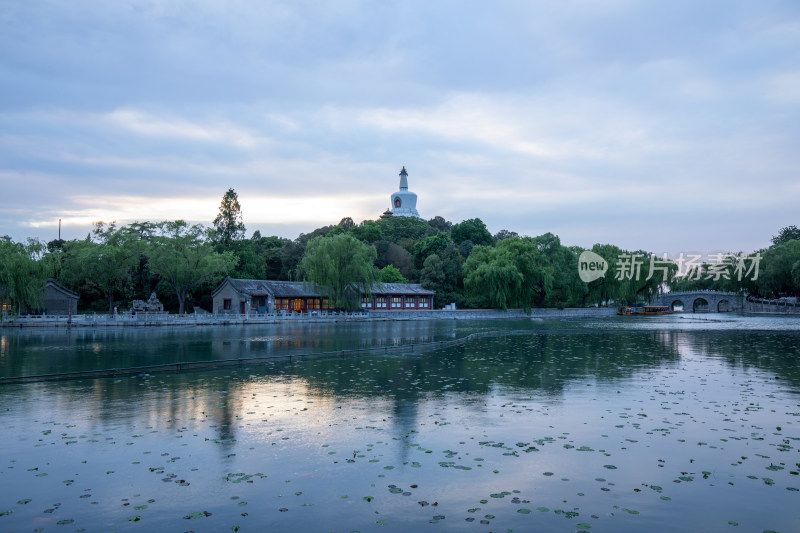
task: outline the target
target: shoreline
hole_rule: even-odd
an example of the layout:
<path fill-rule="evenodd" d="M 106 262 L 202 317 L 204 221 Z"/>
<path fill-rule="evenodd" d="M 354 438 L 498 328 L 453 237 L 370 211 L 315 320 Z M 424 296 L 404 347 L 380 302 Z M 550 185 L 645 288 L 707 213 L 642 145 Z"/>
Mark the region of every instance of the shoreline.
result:
<path fill-rule="evenodd" d="M 366 322 L 428 320 L 502 319 L 609 316 L 616 315 L 616 308 L 605 307 L 603 308 L 533 308 L 529 314 L 521 309 L 498 310 L 482 309 L 411 311 L 378 311 L 316 315 L 311 314 L 271 315 L 216 315 L 208 314 L 176 315 L 164 314 L 110 315 L 40 316 L 31 316 L 3 321 L 0 325 L 0 331 L 8 329 L 41 328 L 57 329 L 66 328 L 168 327 L 223 326 L 231 326 L 291 323 Z"/>

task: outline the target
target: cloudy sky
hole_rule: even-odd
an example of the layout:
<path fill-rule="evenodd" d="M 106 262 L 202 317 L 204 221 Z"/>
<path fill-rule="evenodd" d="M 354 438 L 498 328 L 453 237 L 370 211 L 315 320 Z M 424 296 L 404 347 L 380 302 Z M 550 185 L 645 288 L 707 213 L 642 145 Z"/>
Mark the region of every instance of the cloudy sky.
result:
<path fill-rule="evenodd" d="M 56 239 L 60 217 L 63 238 L 84 237 L 93 221 L 182 219 L 210 224 L 228 187 L 238 191 L 247 230 L 292 238 L 350 215 L 355 220 L 374 219 L 387 208 L 404 164 L 423 218 L 440 215 L 454 222 L 479 216 L 493 233 L 505 228 L 532 236 L 551 231 L 569 245 L 612 244 L 659 253 L 749 251 L 765 246 L 781 227 L 800 222 L 800 3 L 793 1 L 489 1 L 118 0 L 4 0 L 0 18 L 0 235 Z"/>

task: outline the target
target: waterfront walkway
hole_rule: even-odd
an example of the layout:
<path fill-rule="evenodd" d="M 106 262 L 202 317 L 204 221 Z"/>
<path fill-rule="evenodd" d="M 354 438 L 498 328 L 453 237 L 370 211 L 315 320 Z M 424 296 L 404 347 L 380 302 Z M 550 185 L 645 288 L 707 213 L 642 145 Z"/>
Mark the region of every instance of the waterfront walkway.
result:
<path fill-rule="evenodd" d="M 616 308 L 570 308 L 566 309 L 532 309 L 530 315 L 521 309 L 511 309 L 506 311 L 485 309 L 473 310 L 366 311 L 346 312 L 324 311 L 306 313 L 240 314 L 224 314 L 196 313 L 183 315 L 164 313 L 81 314 L 72 316 L 60 315 L 27 315 L 16 317 L 5 317 L 0 325 L 5 328 L 48 327 L 75 327 L 79 328 L 110 327 L 183 326 L 268 324 L 292 322 L 394 321 L 399 320 L 419 320 L 444 319 L 448 320 L 469 319 L 507 319 L 511 318 L 546 317 L 608 316 L 616 314 Z"/>

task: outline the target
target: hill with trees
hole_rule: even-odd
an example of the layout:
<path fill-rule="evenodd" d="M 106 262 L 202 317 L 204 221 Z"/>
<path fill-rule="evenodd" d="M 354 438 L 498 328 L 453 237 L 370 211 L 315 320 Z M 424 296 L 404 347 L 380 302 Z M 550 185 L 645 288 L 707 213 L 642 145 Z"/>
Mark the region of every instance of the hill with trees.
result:
<path fill-rule="evenodd" d="M 100 222 L 84 240 L 16 243 L 0 240 L 0 299 L 34 307 L 46 279 L 50 276 L 80 295 L 80 311 L 108 312 L 116 306 L 126 308 L 133 299 L 145 299 L 154 289 L 168 311 L 183 313 L 198 307 L 211 310 L 211 293 L 226 274 L 236 278 L 313 281 L 329 287 L 336 296 L 351 282 L 415 282 L 436 291 L 435 308 L 454 302 L 461 308 L 493 308 L 572 307 L 604 305 L 610 302 L 646 301 L 663 289 L 680 290 L 710 289 L 740 291 L 762 297 L 800 296 L 800 231 L 794 225 L 782 229 L 769 247 L 758 251 L 760 265 L 742 264 L 741 255 L 728 254 L 717 264 L 701 263 L 679 276 L 679 264 L 670 261 L 656 276 L 647 268 L 654 255 L 643 250 L 627 251 L 611 244 L 596 244 L 590 249 L 608 262 L 607 274 L 586 284 L 579 275 L 579 258 L 584 248 L 564 245 L 556 234 L 548 233 L 530 238 L 505 229 L 492 236 L 480 219 L 474 218 L 455 223 L 438 216 L 428 220 L 411 217 L 390 217 L 356 223 L 349 217 L 291 240 L 275 236 L 262 236 L 257 230 L 248 239 L 236 192 L 231 188 L 223 195 L 220 211 L 211 226 L 191 225 L 184 221 L 136 222 L 123 226 Z M 635 277 L 625 261 L 635 257 L 640 258 Z"/>

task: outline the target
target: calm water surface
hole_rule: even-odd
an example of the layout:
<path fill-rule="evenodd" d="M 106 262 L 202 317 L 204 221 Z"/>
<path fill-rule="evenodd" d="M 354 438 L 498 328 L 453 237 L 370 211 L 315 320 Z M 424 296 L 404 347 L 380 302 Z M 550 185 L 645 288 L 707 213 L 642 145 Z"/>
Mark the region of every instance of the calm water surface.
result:
<path fill-rule="evenodd" d="M 434 351 L 348 357 L 330 356 L 203 372 L 0 386 L 0 531 L 148 531 L 458 531 L 800 531 L 800 348 L 800 319 L 713 315 L 556 320 L 458 321 L 250 326 L 246 328 L 149 329 L 0 332 L 0 375 L 11 376 L 175 362 L 282 355 L 449 340 L 482 330 L 530 330 L 530 335 L 501 335 Z"/>

